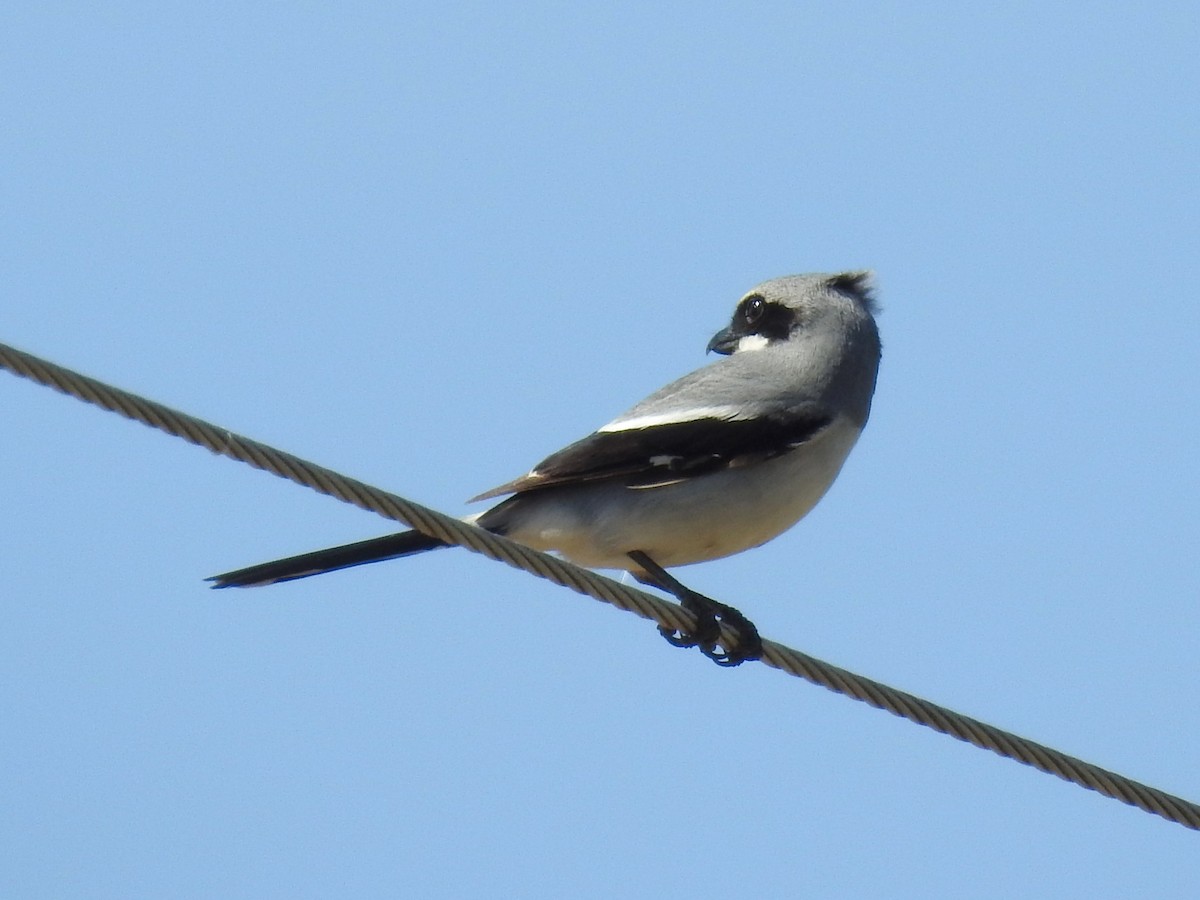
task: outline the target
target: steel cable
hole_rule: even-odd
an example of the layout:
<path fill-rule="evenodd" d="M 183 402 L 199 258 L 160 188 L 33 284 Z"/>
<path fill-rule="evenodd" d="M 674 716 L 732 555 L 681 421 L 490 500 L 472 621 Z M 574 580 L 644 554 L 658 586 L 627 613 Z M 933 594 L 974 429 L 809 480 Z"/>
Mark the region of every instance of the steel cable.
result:
<path fill-rule="evenodd" d="M 502 537 L 279 450 L 0 343 L 0 366 L 18 375 L 229 457 L 406 525 L 451 544 L 458 545 L 674 629 L 690 629 L 695 623 L 692 615 L 675 604 Z M 775 642 L 764 640 L 762 663 L 997 754 L 1193 829 L 1200 830 L 1200 809 L 1198 805 L 825 662 Z M 725 639 L 737 637 L 726 630 Z"/>

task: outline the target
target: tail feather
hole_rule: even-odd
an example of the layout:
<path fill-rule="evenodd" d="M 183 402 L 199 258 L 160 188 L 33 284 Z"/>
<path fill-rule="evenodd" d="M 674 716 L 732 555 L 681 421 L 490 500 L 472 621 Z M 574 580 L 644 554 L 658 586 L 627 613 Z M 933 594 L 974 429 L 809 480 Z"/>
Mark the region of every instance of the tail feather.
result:
<path fill-rule="evenodd" d="M 304 554 L 263 563 L 207 578 L 214 588 L 261 586 L 298 579 L 354 566 L 406 556 L 445 546 L 444 542 L 415 531 L 408 531 L 350 544 L 319 550 Z"/>

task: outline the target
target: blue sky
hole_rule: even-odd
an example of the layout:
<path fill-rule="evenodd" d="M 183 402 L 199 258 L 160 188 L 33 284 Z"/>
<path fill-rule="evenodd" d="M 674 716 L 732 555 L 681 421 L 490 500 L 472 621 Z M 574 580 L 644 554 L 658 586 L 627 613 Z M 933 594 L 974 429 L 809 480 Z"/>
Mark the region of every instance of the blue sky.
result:
<path fill-rule="evenodd" d="M 690 585 L 745 609 L 769 637 L 1197 802 L 1200 798 L 1197 353 L 1200 226 L 1197 13 L 1194 4 L 608 4 L 601 10 L 542 4 L 113 4 L 19 4 L 0 13 L 0 279 L 0 339 L 449 512 L 617 414 L 657 385 L 704 363 L 703 347 L 747 288 L 777 274 L 868 267 L 877 272 L 884 354 L 872 420 L 834 489 L 807 520 L 762 550 L 680 571 Z M 208 592 L 202 577 L 255 561 L 387 532 L 385 521 L 3 375 L 0 680 L 0 894 L 13 897 L 686 896 L 733 891 L 765 896 L 1190 896 L 1200 875 L 1197 834 L 757 665 L 728 671 L 666 646 L 646 623 L 465 552 L 445 552 L 253 592 Z"/>

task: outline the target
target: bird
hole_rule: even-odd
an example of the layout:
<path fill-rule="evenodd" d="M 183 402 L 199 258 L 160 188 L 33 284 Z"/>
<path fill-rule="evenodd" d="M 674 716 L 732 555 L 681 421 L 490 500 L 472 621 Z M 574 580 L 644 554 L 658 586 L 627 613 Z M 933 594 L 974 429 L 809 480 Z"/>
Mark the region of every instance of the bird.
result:
<path fill-rule="evenodd" d="M 474 497 L 471 502 L 506 498 L 465 521 L 533 548 L 553 552 L 583 567 L 626 570 L 641 582 L 671 594 L 698 619 L 694 631 L 659 630 L 675 646 L 698 648 L 719 665 L 730 666 L 761 657 L 762 643 L 754 624 L 738 610 L 686 587 L 666 569 L 722 558 L 760 546 L 792 527 L 814 507 L 832 485 L 869 418 L 881 355 L 872 272 L 851 271 L 784 276 L 760 283 L 739 299 L 728 325 L 711 337 L 706 350 L 722 357 L 666 385 L 587 436 L 548 456 L 525 474 Z M 246 567 L 207 578 L 215 588 L 263 586 L 445 547 L 441 540 L 411 530 Z M 720 622 L 737 631 L 737 640 L 722 645 Z"/>

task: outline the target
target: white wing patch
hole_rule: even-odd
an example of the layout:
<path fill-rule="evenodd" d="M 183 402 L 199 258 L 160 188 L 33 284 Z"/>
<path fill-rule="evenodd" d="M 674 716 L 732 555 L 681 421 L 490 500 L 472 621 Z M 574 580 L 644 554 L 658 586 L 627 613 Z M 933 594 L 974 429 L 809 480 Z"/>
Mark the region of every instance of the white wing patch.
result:
<path fill-rule="evenodd" d="M 705 406 L 659 413 L 639 415 L 631 418 L 619 418 L 599 428 L 597 432 L 608 433 L 642 429 L 706 419 L 715 419 L 729 421 L 744 418 L 739 407 L 731 406 Z"/>

